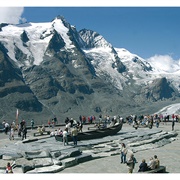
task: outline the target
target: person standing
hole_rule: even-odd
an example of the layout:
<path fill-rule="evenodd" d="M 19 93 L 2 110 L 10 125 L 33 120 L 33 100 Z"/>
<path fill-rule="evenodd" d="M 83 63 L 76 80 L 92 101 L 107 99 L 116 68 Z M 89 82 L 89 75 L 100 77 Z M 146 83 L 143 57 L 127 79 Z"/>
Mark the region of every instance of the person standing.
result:
<path fill-rule="evenodd" d="M 10 131 L 10 135 L 9 136 L 10 140 L 14 140 L 14 126 L 12 124 Z"/>
<path fill-rule="evenodd" d="M 50 129 L 51 122 L 52 121 L 48 120 L 48 126 Z"/>
<path fill-rule="evenodd" d="M 158 129 L 160 121 L 159 116 L 156 120 L 156 126 Z"/>
<path fill-rule="evenodd" d="M 76 127 L 77 126 L 74 126 L 72 132 L 71 130 L 72 139 L 73 137 L 74 146 L 77 146 L 77 141 L 78 131 Z"/>
<path fill-rule="evenodd" d="M 80 114 L 79 119 L 80 123 L 82 123 L 82 116 Z"/>
<path fill-rule="evenodd" d="M 26 139 L 27 131 L 27 129 L 25 125 L 24 124 L 22 131 L 23 135 L 22 133 L 22 140 Z"/>
<path fill-rule="evenodd" d="M 57 124 L 57 119 L 55 115 L 54 120 L 54 126 L 58 125 Z"/>
<path fill-rule="evenodd" d="M 121 146 L 121 163 L 126 163 L 126 159 L 127 149 L 124 143 L 122 143 Z"/>
<path fill-rule="evenodd" d="M 22 137 L 21 136 L 22 129 L 20 124 L 17 125 L 18 129 L 18 137 Z"/>
<path fill-rule="evenodd" d="M 174 130 L 175 122 L 176 121 L 172 120 L 172 132 Z"/>
<path fill-rule="evenodd" d="M 51 120 L 52 128 L 54 128 L 55 124 L 54 119 Z"/>
<path fill-rule="evenodd" d="M 7 136 L 10 126 L 10 125 L 6 122 L 4 126 L 5 126 L 5 133 Z"/>
<path fill-rule="evenodd" d="M 34 127 L 34 119 L 32 119 L 31 122 L 31 129 L 35 128 Z"/>
<path fill-rule="evenodd" d="M 63 132 L 63 142 L 65 147 L 65 142 L 68 146 L 68 136 L 67 138 L 68 134 L 67 129 L 66 127 Z"/>

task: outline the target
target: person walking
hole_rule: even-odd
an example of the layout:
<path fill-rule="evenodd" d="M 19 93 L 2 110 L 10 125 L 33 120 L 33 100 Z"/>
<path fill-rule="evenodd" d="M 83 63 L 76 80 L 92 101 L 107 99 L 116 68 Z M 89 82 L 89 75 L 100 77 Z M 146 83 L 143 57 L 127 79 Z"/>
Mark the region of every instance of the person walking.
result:
<path fill-rule="evenodd" d="M 10 127 L 9 123 L 6 122 L 4 126 L 5 128 L 5 133 L 7 136 L 9 129 L 10 131 Z"/>
<path fill-rule="evenodd" d="M 11 126 L 10 135 L 9 136 L 10 140 L 14 140 L 14 128 L 15 127 Z"/>
<path fill-rule="evenodd" d="M 25 125 L 24 124 L 22 131 L 23 135 L 22 133 L 22 140 L 26 139 L 27 131 L 27 129 Z"/>
<path fill-rule="evenodd" d="M 156 120 L 156 127 L 158 128 L 159 127 L 160 119 L 158 117 Z"/>
<path fill-rule="evenodd" d="M 127 149 L 124 143 L 122 143 L 121 146 L 121 163 L 126 163 L 126 159 Z"/>
<path fill-rule="evenodd" d="M 32 119 L 31 122 L 31 128 L 33 131 L 34 125 L 34 119 Z"/>
<path fill-rule="evenodd" d="M 133 170 L 135 166 L 135 159 L 133 154 L 131 153 L 127 161 L 127 165 L 129 172 L 127 173 L 133 173 Z"/>

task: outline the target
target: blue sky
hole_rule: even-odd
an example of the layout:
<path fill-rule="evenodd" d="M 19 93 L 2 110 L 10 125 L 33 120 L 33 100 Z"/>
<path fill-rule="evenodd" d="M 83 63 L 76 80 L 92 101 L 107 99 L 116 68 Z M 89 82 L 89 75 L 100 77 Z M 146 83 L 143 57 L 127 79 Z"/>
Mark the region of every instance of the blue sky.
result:
<path fill-rule="evenodd" d="M 22 19 L 23 17 L 28 22 L 47 22 L 52 20 L 58 15 L 62 15 L 71 25 L 75 25 L 77 30 L 84 28 L 94 30 L 100 34 L 109 42 L 115 47 L 128 49 L 132 53 L 136 54 L 143 58 L 149 58 L 155 55 L 167 55 L 171 56 L 175 60 L 180 59 L 180 7 L 25 7 L 20 15 Z"/>
<path fill-rule="evenodd" d="M 46 22 L 51 20 L 58 15 L 63 15 L 67 21 L 71 24 L 76 26 L 77 30 L 84 28 L 90 29 L 95 31 L 104 36 L 107 41 L 111 43 L 115 47 L 124 48 L 144 58 L 148 58 L 155 55 L 169 55 L 176 59 L 180 59 L 180 7 L 113 7 L 40 7 L 42 8 L 32 7 L 30 8 L 26 7 L 22 16 L 29 22 Z"/>

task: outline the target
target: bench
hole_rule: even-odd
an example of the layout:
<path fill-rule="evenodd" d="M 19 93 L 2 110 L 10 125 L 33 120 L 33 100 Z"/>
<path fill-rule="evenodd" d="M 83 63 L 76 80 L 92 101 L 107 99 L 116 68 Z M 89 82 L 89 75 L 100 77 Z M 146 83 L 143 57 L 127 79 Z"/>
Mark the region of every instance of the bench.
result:
<path fill-rule="evenodd" d="M 160 166 L 160 167 L 155 169 L 143 172 L 139 172 L 142 173 L 165 173 L 166 171 L 166 167 L 164 166 Z"/>
<path fill-rule="evenodd" d="M 32 135 L 37 136 L 46 135 L 50 135 L 51 132 L 49 131 L 46 131 L 42 132 L 36 132 Z"/>

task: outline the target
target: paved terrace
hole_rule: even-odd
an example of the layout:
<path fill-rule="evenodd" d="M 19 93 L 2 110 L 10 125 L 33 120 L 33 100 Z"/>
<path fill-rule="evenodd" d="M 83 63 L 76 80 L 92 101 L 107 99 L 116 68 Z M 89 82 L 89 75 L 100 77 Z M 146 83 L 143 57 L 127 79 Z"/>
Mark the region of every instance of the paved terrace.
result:
<path fill-rule="evenodd" d="M 69 146 L 63 146 L 63 143 L 55 141 L 55 138 L 49 138 L 49 136 L 33 137 L 33 133 L 37 130 L 28 130 L 27 139 L 34 141 L 30 143 L 23 143 L 20 138 L 15 135 L 15 140 L 10 141 L 7 135 L 1 133 L 0 136 L 0 173 L 4 173 L 4 168 L 7 162 L 8 161 L 12 161 L 15 157 L 18 167 L 14 169 L 14 173 L 41 173 L 45 172 L 50 173 L 127 173 L 128 171 L 126 165 L 120 163 L 120 143 L 124 142 L 128 145 L 129 152 L 133 151 L 138 162 L 135 167 L 134 172 L 137 172 L 141 161 L 144 157 L 148 161 L 150 157 L 154 156 L 156 154 L 160 160 L 160 164 L 165 166 L 168 173 L 179 173 L 180 165 L 179 163 L 180 155 L 179 151 L 180 147 L 179 133 L 180 127 L 180 123 L 175 123 L 175 130 L 171 132 L 171 122 L 168 122 L 165 126 L 161 123 L 159 128 L 153 127 L 153 129 L 145 128 L 140 128 L 136 130 L 127 124 L 124 124 L 122 130 L 115 136 L 92 140 L 78 142 L 78 146 L 74 148 L 71 142 Z M 57 128 L 45 128 L 48 130 L 54 130 Z M 88 126 L 84 126 L 84 130 L 87 130 Z"/>

